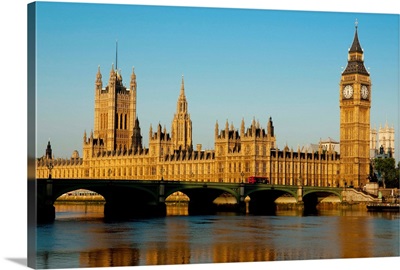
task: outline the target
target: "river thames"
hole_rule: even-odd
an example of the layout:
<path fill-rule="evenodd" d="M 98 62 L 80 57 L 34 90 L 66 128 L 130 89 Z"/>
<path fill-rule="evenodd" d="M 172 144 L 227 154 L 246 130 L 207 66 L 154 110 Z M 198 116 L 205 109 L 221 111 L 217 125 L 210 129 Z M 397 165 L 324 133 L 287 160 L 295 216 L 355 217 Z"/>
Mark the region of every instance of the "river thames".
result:
<path fill-rule="evenodd" d="M 320 210 L 317 215 L 304 216 L 290 210 L 279 211 L 273 216 L 238 215 L 233 213 L 221 213 L 216 215 L 188 216 L 186 207 L 168 206 L 166 217 L 149 218 L 115 222 L 106 222 L 103 217 L 103 205 L 56 205 L 56 220 L 50 224 L 37 226 L 37 269 L 94 267 L 131 266 L 185 264 L 301 260 L 382 257 L 399 256 L 399 239 L 400 217 L 399 213 L 372 213 L 365 210 Z"/>

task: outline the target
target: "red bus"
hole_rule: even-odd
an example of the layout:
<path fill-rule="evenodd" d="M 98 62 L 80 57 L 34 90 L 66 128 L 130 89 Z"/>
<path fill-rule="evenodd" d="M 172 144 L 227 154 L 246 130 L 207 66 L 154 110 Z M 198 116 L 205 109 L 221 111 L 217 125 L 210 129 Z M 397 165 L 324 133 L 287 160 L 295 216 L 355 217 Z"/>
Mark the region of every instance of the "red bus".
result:
<path fill-rule="evenodd" d="M 259 177 L 255 176 L 251 176 L 247 178 L 247 180 L 249 184 L 262 183 L 268 184 L 269 182 L 268 178 L 266 177 Z"/>

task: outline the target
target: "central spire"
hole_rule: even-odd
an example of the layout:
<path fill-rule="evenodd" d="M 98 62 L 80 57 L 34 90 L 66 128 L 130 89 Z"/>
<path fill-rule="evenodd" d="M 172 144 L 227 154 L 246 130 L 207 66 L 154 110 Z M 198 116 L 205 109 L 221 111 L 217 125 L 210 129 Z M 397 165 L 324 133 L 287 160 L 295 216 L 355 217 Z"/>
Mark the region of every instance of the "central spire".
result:
<path fill-rule="evenodd" d="M 187 113 L 187 101 L 185 96 L 184 81 L 184 77 L 182 74 L 182 77 L 180 93 L 177 104 L 177 113 Z"/>
<path fill-rule="evenodd" d="M 175 149 L 179 149 L 186 150 L 192 149 L 192 123 L 190 119 L 190 116 L 188 112 L 188 103 L 185 96 L 184 81 L 184 77 L 182 74 L 182 79 L 181 83 L 180 94 L 177 103 L 177 107 L 172 124 L 172 138 Z"/>

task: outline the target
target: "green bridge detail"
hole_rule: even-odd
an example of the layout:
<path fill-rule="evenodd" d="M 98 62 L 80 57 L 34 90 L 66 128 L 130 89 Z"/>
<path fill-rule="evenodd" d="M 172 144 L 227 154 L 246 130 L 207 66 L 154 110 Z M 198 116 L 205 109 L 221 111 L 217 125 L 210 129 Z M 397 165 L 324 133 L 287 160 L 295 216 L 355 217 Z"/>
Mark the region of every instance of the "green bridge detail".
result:
<path fill-rule="evenodd" d="M 237 203 L 234 208 L 235 212 L 246 214 L 246 210 L 249 214 L 274 214 L 276 207 L 275 200 L 287 193 L 295 198 L 298 209 L 306 211 L 313 211 L 321 199 L 334 194 L 342 201 L 343 188 L 294 185 L 281 185 L 213 182 L 171 181 L 129 180 L 80 179 L 79 179 L 39 179 L 27 181 L 32 189 L 36 189 L 36 209 L 38 222 L 46 222 L 55 220 L 55 213 L 54 202 L 63 194 L 79 189 L 85 189 L 93 191 L 103 196 L 105 200 L 104 214 L 105 218 L 121 218 L 147 216 L 161 216 L 166 215 L 166 209 L 165 198 L 179 190 L 188 196 L 190 200 L 188 206 L 190 215 L 215 213 L 215 205 L 213 201 L 222 194 L 227 193 L 236 198 Z M 245 199 L 249 195 L 250 201 L 247 210 Z"/>

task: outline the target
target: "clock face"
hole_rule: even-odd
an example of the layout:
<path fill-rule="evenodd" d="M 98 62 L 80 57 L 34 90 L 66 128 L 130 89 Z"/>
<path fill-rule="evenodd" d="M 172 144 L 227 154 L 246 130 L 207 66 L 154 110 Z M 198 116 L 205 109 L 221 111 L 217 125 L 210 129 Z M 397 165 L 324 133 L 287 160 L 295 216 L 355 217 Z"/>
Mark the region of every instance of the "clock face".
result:
<path fill-rule="evenodd" d="M 362 86 L 361 91 L 361 95 L 363 99 L 367 99 L 368 97 L 369 92 L 367 86 L 363 85 L 365 86 Z"/>
<path fill-rule="evenodd" d="M 343 90 L 343 96 L 347 99 L 351 98 L 353 94 L 353 89 L 351 85 L 347 85 Z"/>

